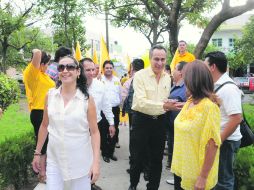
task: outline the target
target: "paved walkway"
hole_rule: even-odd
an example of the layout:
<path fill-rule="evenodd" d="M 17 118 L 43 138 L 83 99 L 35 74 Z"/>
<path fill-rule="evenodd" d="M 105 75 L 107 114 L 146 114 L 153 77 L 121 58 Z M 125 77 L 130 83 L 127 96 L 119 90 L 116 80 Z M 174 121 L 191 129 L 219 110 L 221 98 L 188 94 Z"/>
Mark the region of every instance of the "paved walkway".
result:
<path fill-rule="evenodd" d="M 128 190 L 129 184 L 129 176 L 126 170 L 129 166 L 129 159 L 128 161 L 129 154 L 128 145 L 129 131 L 128 127 L 126 127 L 120 126 L 120 142 L 121 148 L 117 149 L 116 150 L 115 154 L 118 158 L 118 161 L 115 162 L 111 160 L 110 163 L 105 163 L 102 159 L 101 162 L 101 174 L 99 179 L 97 183 L 96 184 L 100 186 L 103 190 Z M 173 185 L 169 185 L 166 183 L 166 179 L 172 179 L 173 177 L 171 173 L 167 170 L 165 169 L 166 163 L 166 155 L 163 160 L 163 168 L 160 186 L 159 190 L 173 190 L 174 186 Z M 145 190 L 146 188 L 146 183 L 143 178 L 143 174 L 141 174 L 140 182 L 137 188 L 137 190 Z M 34 190 L 44 190 L 46 189 L 44 184 L 38 184 L 35 188 Z"/>

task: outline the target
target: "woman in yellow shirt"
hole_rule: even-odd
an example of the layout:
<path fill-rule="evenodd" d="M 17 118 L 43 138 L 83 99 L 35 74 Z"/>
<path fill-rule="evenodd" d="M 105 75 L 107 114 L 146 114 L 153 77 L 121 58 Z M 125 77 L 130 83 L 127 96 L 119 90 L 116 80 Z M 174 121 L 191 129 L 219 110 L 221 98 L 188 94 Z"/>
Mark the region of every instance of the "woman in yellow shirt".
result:
<path fill-rule="evenodd" d="M 26 95 L 28 100 L 29 108 L 31 112 L 30 117 L 31 122 L 34 128 L 34 132 L 36 137 L 36 143 L 38 139 L 38 133 L 43 116 L 44 105 L 45 101 L 45 97 L 49 89 L 54 87 L 55 85 L 54 81 L 45 73 L 47 69 L 51 56 L 44 52 L 38 49 L 34 49 L 32 52 L 33 54 L 31 63 L 29 63 L 23 73 L 24 78 L 24 82 L 26 90 Z M 41 160 L 41 168 L 39 174 L 39 181 L 44 182 L 46 178 L 46 155 L 47 141 L 43 145 Z"/>
<path fill-rule="evenodd" d="M 218 176 L 219 148 L 221 143 L 220 134 L 220 111 L 218 106 L 212 101 L 215 99 L 213 93 L 213 82 L 212 77 L 206 65 L 201 61 L 196 60 L 186 66 L 184 81 L 190 96 L 183 108 L 175 120 L 175 131 L 174 144 L 173 159 L 171 169 L 174 174 L 175 184 L 175 189 L 196 190 L 202 190 L 211 189 L 216 185 Z"/>

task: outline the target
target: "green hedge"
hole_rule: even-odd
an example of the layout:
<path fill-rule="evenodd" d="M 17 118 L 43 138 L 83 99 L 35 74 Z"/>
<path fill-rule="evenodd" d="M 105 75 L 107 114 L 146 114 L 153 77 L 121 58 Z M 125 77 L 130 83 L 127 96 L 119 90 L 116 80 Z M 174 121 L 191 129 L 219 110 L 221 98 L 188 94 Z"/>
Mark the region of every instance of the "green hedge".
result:
<path fill-rule="evenodd" d="M 236 189 L 239 190 L 253 190 L 254 188 L 254 146 L 250 146 L 245 148 L 241 148 L 237 154 L 236 160 L 235 163 L 235 167 L 236 185 Z M 245 116 L 251 127 L 254 132 L 254 119 L 253 115 L 254 111 L 254 105 L 249 104 L 245 104 L 247 105 L 244 105 Z"/>
<path fill-rule="evenodd" d="M 30 123 L 29 117 L 28 113 L 21 112 L 18 105 L 12 105 L 8 107 L 0 121 L 0 189 L 4 189 L 6 186 L 13 185 L 16 189 L 20 189 L 23 185 L 27 183 L 32 171 L 31 168 L 30 169 L 33 156 L 33 151 L 35 146 L 33 129 Z"/>
<path fill-rule="evenodd" d="M 20 95 L 20 90 L 18 82 L 14 79 L 12 79 L 6 75 L 2 73 L 0 73 L 0 107 L 4 110 L 10 105 L 14 103 L 17 103 L 19 99 Z"/>
<path fill-rule="evenodd" d="M 5 187 L 11 184 L 14 185 L 15 189 L 20 189 L 23 185 L 28 183 L 29 175 L 29 169 L 27 168 L 30 168 L 33 156 L 34 144 L 34 139 L 33 134 L 31 131 L 30 133 L 24 134 L 17 137 L 13 137 L 0 144 L 0 174 L 2 179 L 2 183 L 0 186 Z"/>

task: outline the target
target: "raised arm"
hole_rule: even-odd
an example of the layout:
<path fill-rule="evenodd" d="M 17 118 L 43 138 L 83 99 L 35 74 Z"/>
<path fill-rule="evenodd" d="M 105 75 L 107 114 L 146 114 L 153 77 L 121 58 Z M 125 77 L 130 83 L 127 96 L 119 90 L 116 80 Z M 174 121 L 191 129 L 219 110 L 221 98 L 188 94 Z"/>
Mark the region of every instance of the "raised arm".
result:
<path fill-rule="evenodd" d="M 33 66 L 38 69 L 40 68 L 41 56 L 41 50 L 37 49 L 33 49 L 32 52 L 33 53 L 32 62 Z"/>

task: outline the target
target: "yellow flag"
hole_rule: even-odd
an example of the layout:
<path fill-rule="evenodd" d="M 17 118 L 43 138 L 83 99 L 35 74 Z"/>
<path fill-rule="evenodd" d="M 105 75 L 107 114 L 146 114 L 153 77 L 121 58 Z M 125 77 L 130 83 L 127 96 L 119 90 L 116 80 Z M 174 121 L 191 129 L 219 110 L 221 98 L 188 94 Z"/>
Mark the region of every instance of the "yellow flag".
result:
<path fill-rule="evenodd" d="M 100 46 L 100 71 L 102 71 L 102 68 L 104 61 L 109 60 L 110 60 L 109 54 L 107 48 L 106 44 L 103 38 L 103 36 L 101 37 Z"/>
<path fill-rule="evenodd" d="M 93 51 L 93 58 L 92 58 L 94 63 L 97 64 L 99 64 L 96 50 L 95 48 Z"/>
<path fill-rule="evenodd" d="M 81 51 L 79 42 L 77 42 L 76 47 L 75 53 L 75 57 L 79 62 L 82 58 Z"/>
<path fill-rule="evenodd" d="M 176 58 L 179 54 L 178 48 L 177 48 L 173 58 L 170 65 L 171 73 L 172 73 L 175 68 L 176 64 Z"/>
<path fill-rule="evenodd" d="M 146 68 L 150 66 L 150 61 L 149 54 L 149 50 L 147 50 L 144 55 L 141 56 L 143 57 L 141 57 L 144 62 L 144 68 Z"/>

